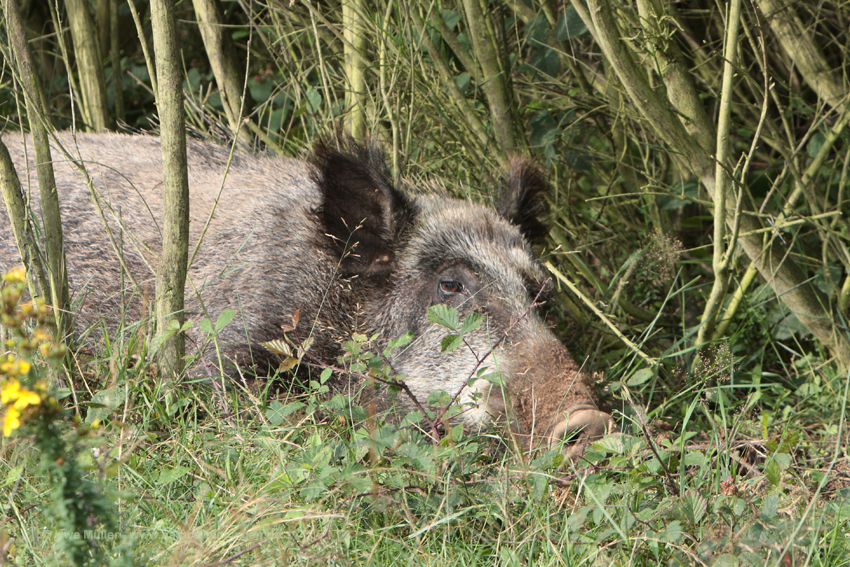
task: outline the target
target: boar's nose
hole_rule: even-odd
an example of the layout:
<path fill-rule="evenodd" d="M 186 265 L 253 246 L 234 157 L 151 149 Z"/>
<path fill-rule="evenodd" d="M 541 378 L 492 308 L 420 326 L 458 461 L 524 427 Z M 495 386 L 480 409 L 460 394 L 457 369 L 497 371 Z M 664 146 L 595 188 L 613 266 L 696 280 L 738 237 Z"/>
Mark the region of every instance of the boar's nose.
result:
<path fill-rule="evenodd" d="M 567 418 L 556 425 L 552 434 L 552 443 L 559 443 L 565 440 L 569 442 L 565 446 L 565 456 L 570 460 L 576 460 L 583 454 L 585 448 L 589 442 L 599 439 L 610 433 L 617 432 L 618 428 L 612 416 L 591 405 L 582 405 L 571 408 L 567 413 Z"/>

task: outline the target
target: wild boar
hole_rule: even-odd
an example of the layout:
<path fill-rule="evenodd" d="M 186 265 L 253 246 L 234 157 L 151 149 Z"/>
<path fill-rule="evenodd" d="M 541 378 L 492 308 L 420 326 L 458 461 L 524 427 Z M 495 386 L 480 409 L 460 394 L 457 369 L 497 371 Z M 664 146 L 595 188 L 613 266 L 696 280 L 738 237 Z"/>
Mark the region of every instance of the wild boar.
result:
<path fill-rule="evenodd" d="M 187 280 L 187 318 L 216 317 L 225 309 L 237 310 L 238 316 L 218 334 L 225 360 L 265 373 L 279 361 L 259 343 L 279 338 L 297 310 L 300 316 L 296 332 L 302 340 L 312 336 L 311 355 L 330 364 L 336 362 L 343 341 L 354 331 L 379 335 L 382 343 L 412 331 L 414 341 L 393 353 L 392 365 L 422 404 L 432 391 L 460 392 L 461 419 L 472 428 L 508 420 L 527 448 L 560 441 L 569 434 L 586 441 L 616 427 L 611 417 L 597 408 L 587 377 L 536 311 L 527 309 L 547 280 L 529 245 L 540 230 L 546 184 L 536 167 L 517 159 L 505 174 L 502 200 L 496 208 L 451 198 L 443 192 L 406 183 L 396 188 L 378 147 L 342 139 L 317 145 L 309 159 L 299 160 L 257 155 L 233 155 L 225 147 L 189 139 L 188 170 L 190 189 L 190 251 L 194 250 Z M 147 312 L 144 303 L 153 297 L 154 274 L 161 247 L 160 221 L 163 211 L 160 141 L 156 136 L 59 133 L 52 152 L 63 223 L 70 286 L 77 305 L 76 332 L 100 325 L 114 333 L 122 319 L 138 321 Z M 457 308 L 462 319 L 477 311 L 485 323 L 465 336 L 464 346 L 444 354 L 439 347 L 448 330 L 428 321 L 428 308 L 439 303 Z M 36 179 L 30 138 L 9 132 L 3 136 L 21 180 Z M 19 262 L 6 211 L 0 212 L 0 271 Z M 219 361 L 196 323 L 187 332 L 188 350 L 206 349 L 200 356 L 209 365 Z M 495 344 L 495 350 L 484 364 L 505 377 L 499 386 L 483 379 L 467 385 L 470 373 Z M 413 407 L 405 395 L 397 395 L 397 404 Z"/>

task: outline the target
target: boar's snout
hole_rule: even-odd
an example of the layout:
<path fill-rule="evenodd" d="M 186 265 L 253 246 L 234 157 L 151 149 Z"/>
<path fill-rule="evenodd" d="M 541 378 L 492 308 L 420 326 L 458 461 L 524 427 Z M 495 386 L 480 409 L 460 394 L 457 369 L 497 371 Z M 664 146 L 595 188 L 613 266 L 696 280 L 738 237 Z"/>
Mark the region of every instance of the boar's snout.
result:
<path fill-rule="evenodd" d="M 580 405 L 572 408 L 569 412 L 567 418 L 556 424 L 551 435 L 551 443 L 555 445 L 565 441 L 565 456 L 571 460 L 576 460 L 582 455 L 588 443 L 601 438 L 619 430 L 612 416 L 599 410 L 593 405 Z"/>
<path fill-rule="evenodd" d="M 581 371 L 566 349 L 542 322 L 531 316 L 520 333 L 535 338 L 529 341 L 517 341 L 508 347 L 511 363 L 511 387 L 516 426 L 527 450 L 564 445 L 565 456 L 573 460 L 581 456 L 587 443 L 619 430 L 612 416 L 598 409 L 591 387 L 590 376 Z"/>

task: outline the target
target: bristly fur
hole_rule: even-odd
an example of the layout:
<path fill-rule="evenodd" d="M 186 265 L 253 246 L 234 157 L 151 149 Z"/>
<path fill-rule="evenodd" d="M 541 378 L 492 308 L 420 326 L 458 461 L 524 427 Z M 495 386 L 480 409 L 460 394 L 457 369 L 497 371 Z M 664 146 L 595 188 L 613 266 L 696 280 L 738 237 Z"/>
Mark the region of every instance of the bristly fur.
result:
<path fill-rule="evenodd" d="M 384 277 L 391 271 L 394 264 L 394 243 L 398 239 L 397 227 L 406 225 L 406 216 L 411 214 L 407 197 L 394 187 L 382 152 L 378 145 L 370 140 L 360 144 L 346 134 L 337 134 L 334 141 L 322 140 L 316 144 L 312 161 L 316 169 L 314 181 L 322 193 L 321 205 L 315 210 L 321 224 L 332 239 L 336 255 L 341 259 L 342 276 Z"/>
<path fill-rule="evenodd" d="M 518 156 L 513 156 L 510 161 L 508 169 L 504 174 L 502 180 L 503 192 L 501 200 L 497 207 L 499 214 L 517 226 L 530 242 L 536 243 L 547 234 L 546 219 L 550 210 L 545 198 L 549 188 L 542 170 L 535 164 Z"/>

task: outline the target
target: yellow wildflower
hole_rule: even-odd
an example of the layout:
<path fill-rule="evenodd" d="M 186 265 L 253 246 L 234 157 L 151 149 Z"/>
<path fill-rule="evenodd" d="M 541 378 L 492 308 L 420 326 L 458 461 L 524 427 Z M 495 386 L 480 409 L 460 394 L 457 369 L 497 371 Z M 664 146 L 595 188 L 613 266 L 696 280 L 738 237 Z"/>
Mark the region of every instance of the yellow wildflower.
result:
<path fill-rule="evenodd" d="M 9 437 L 14 429 L 19 428 L 21 424 L 19 419 L 20 415 L 20 411 L 12 407 L 7 408 L 3 417 L 3 434 L 5 437 Z"/>
<path fill-rule="evenodd" d="M 7 438 L 15 428 L 16 430 L 21 424 L 20 419 L 22 412 L 31 406 L 36 406 L 41 403 L 42 397 L 37 393 L 21 387 L 20 383 L 15 378 L 7 381 L 0 391 L 0 403 L 6 406 L 3 418 L 3 433 Z"/>
<path fill-rule="evenodd" d="M 5 405 L 13 400 L 17 399 L 19 390 L 20 390 L 20 385 L 18 381 L 14 379 L 10 379 L 12 380 L 7 381 L 0 392 L 0 403 Z"/>
<path fill-rule="evenodd" d="M 5 384 L 0 392 L 0 402 L 4 405 L 10 405 L 18 410 L 22 410 L 31 405 L 37 405 L 41 403 L 41 397 L 37 393 L 21 387 L 19 381 L 12 379 Z"/>
<path fill-rule="evenodd" d="M 21 283 L 25 282 L 26 273 L 23 265 L 18 267 L 14 268 L 2 276 L 2 279 L 9 283 Z"/>
<path fill-rule="evenodd" d="M 13 354 L 9 354 L 3 362 L 0 362 L 0 373 L 6 374 L 6 375 L 11 377 L 27 375 L 31 367 L 30 363 L 24 360 L 16 358 Z"/>
<path fill-rule="evenodd" d="M 36 393 L 22 388 L 12 408 L 19 410 L 24 410 L 28 406 L 34 406 L 40 404 L 42 398 Z"/>

